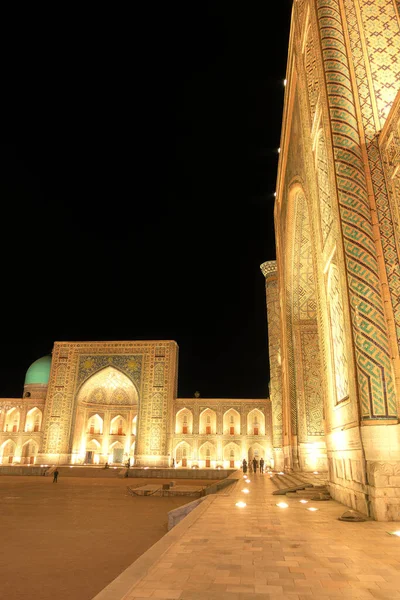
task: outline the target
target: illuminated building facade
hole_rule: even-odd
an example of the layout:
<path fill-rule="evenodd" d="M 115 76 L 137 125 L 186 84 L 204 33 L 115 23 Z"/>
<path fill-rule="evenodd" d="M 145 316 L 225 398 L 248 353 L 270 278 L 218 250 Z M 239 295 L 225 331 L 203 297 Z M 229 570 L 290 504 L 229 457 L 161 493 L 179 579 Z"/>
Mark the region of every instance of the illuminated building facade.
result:
<path fill-rule="evenodd" d="M 260 266 L 266 278 L 268 323 L 270 334 L 271 392 L 274 450 L 278 468 L 329 471 L 331 495 L 343 503 L 379 520 L 400 520 L 400 368 L 399 357 L 400 331 L 400 90 L 400 38 L 399 1 L 392 0 L 295 0 L 293 4 L 275 206 L 276 259 Z"/>
<path fill-rule="evenodd" d="M 198 397 L 187 399 L 177 398 L 178 345 L 174 341 L 56 342 L 51 356 L 42 357 L 32 364 L 26 374 L 22 399 L 0 399 L 0 464 L 124 464 L 128 462 L 136 466 L 220 468 L 239 468 L 243 458 L 263 457 L 267 464 L 273 464 L 270 405 L 269 400 L 205 399 Z"/>

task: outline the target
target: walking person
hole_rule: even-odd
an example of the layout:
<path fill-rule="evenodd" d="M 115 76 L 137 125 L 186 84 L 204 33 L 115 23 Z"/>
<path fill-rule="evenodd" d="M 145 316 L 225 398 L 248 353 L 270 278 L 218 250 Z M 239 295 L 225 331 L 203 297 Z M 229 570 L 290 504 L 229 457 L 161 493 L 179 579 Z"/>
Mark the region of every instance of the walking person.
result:
<path fill-rule="evenodd" d="M 247 472 L 247 463 L 246 459 L 243 459 L 242 464 L 243 473 L 246 474 Z"/>
<path fill-rule="evenodd" d="M 56 468 L 54 472 L 53 473 L 53 483 L 57 483 L 59 472 L 57 468 Z"/>
<path fill-rule="evenodd" d="M 257 472 L 258 462 L 256 458 L 257 457 L 254 457 L 252 463 L 253 461 L 253 472 L 255 473 Z"/>
<path fill-rule="evenodd" d="M 262 456 L 260 459 L 259 465 L 260 467 L 260 473 L 264 473 L 264 460 Z"/>

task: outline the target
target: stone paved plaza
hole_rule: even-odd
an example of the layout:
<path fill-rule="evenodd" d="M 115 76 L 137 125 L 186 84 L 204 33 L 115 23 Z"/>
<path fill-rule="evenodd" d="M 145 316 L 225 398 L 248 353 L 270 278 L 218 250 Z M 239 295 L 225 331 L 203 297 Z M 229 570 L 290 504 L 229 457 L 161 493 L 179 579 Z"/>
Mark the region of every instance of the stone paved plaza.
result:
<path fill-rule="evenodd" d="M 118 575 L 167 532 L 168 511 L 185 504 L 194 498 L 133 497 L 127 494 L 127 484 L 139 484 L 141 480 L 123 479 L 107 477 L 95 478 L 65 476 L 67 469 L 61 468 L 58 483 L 52 484 L 52 477 L 30 476 L 0 476 L 1 525 L 0 570 L 1 574 L 0 595 L 1 600 L 89 600 Z M 146 478 L 143 483 L 160 482 Z M 203 482 L 192 481 L 196 487 Z"/>
<path fill-rule="evenodd" d="M 389 535 L 389 531 L 400 529 L 400 523 L 385 523 L 373 521 L 350 523 L 337 520 L 348 508 L 333 500 L 301 504 L 298 499 L 272 495 L 274 488 L 268 475 L 252 474 L 248 486 L 242 478 L 230 490 L 216 496 L 208 496 L 198 507 L 97 596 L 95 600 L 142 600 L 150 598 L 185 600 L 298 600 L 359 598 L 368 599 L 400 599 L 400 538 Z M 290 506 L 284 509 L 275 505 L 283 500 Z M 247 505 L 244 509 L 236 506 L 237 501 L 245 501 Z M 241 490 L 246 487 L 251 491 L 246 495 Z M 310 506 L 319 509 L 315 512 L 309 511 Z"/>

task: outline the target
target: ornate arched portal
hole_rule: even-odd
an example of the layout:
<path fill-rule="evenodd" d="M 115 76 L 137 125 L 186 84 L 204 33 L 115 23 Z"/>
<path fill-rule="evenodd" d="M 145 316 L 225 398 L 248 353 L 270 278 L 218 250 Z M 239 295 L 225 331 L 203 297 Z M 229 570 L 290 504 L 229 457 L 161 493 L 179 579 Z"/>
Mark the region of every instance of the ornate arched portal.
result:
<path fill-rule="evenodd" d="M 132 428 L 129 424 L 136 423 L 138 408 L 138 393 L 136 387 L 126 375 L 114 367 L 109 366 L 93 374 L 80 388 L 77 398 L 77 415 L 75 425 L 73 448 L 73 463 L 104 463 L 108 462 L 119 464 L 130 459 L 130 463 L 134 464 L 134 457 L 132 453 L 135 447 L 134 443 L 136 438 Z"/>

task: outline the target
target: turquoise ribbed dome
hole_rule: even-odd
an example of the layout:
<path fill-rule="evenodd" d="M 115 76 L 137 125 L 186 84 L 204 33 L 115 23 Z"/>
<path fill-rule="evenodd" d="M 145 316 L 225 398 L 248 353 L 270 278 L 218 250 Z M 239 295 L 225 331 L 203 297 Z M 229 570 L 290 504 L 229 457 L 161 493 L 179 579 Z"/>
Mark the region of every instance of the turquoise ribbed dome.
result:
<path fill-rule="evenodd" d="M 48 384 L 49 376 L 50 376 L 51 362 L 52 358 L 51 355 L 46 355 L 32 363 L 28 369 L 26 373 L 24 385 L 35 384 Z"/>

